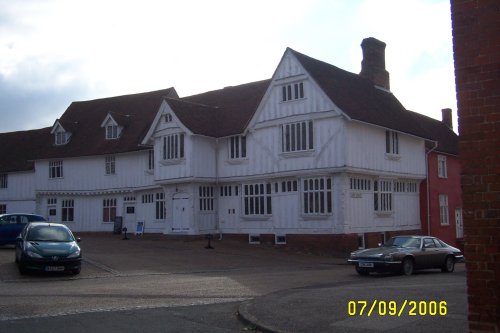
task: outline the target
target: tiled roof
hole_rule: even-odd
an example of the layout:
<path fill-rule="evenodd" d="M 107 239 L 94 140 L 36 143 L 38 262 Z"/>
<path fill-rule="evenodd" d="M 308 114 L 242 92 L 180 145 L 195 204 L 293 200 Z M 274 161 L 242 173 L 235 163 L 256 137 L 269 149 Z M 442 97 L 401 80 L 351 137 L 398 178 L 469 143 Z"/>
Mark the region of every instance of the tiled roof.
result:
<path fill-rule="evenodd" d="M 196 103 L 208 107 L 212 107 L 197 114 L 194 112 L 185 112 L 179 117 L 193 132 L 208 135 L 215 137 L 222 137 L 239 134 L 243 133 L 248 123 L 254 114 L 266 91 L 271 81 L 270 79 L 229 87 L 183 98 L 180 100 L 187 102 Z M 204 114 L 202 119 L 196 119 L 203 112 L 208 112 L 210 116 Z"/>
<path fill-rule="evenodd" d="M 164 98 L 169 97 L 177 97 L 176 91 L 172 88 L 162 90 L 79 102 L 73 102 L 64 113 L 59 121 L 67 131 L 73 132 L 68 144 L 56 146 L 52 144 L 48 145 L 39 158 L 43 159 L 50 158 L 72 157 L 122 153 L 139 150 L 145 148 L 139 146 L 155 117 Z M 109 113 L 123 129 L 119 139 L 111 140 L 105 140 L 105 129 L 100 126 Z M 54 137 L 50 136 L 52 143 Z"/>
<path fill-rule="evenodd" d="M 34 166 L 34 160 L 38 158 L 46 148 L 48 146 L 50 146 L 53 141 L 51 133 L 50 135 L 51 127 L 27 131 L 20 131 L 0 134 L 0 172 L 27 171 L 33 170 Z"/>

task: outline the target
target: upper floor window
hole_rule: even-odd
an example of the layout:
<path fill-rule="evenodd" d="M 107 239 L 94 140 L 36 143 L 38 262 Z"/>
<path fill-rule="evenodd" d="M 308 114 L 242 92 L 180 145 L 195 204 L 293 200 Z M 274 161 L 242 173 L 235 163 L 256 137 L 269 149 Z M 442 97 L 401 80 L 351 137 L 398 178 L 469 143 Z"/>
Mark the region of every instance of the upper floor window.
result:
<path fill-rule="evenodd" d="M 114 175 L 115 173 L 115 156 L 106 156 L 105 159 L 105 169 L 106 175 Z"/>
<path fill-rule="evenodd" d="M 150 149 L 148 153 L 148 170 L 154 170 L 154 149 Z"/>
<path fill-rule="evenodd" d="M 447 165 L 446 156 L 440 155 L 438 155 L 438 177 L 441 178 L 447 178 Z"/>
<path fill-rule="evenodd" d="M 179 133 L 177 134 L 168 135 L 163 137 L 163 145 L 162 149 L 163 153 L 163 160 L 169 160 L 180 159 L 184 158 L 184 133 Z"/>
<path fill-rule="evenodd" d="M 387 130 L 386 133 L 386 153 L 389 154 L 399 154 L 399 150 L 398 133 L 396 132 Z"/>
<path fill-rule="evenodd" d="M 303 179 L 302 193 L 303 201 L 303 214 L 308 215 L 324 215 L 331 214 L 333 209 L 332 204 L 332 182 L 331 178 L 319 177 L 321 178 L 315 178 Z"/>
<path fill-rule="evenodd" d="M 166 123 L 171 122 L 172 122 L 173 119 L 171 114 L 170 113 L 166 113 L 168 114 L 165 114 L 165 121 Z"/>
<path fill-rule="evenodd" d="M 232 159 L 242 158 L 246 158 L 246 137 L 244 136 L 231 136 L 229 140 L 229 157 Z"/>
<path fill-rule="evenodd" d="M 119 136 L 119 127 L 118 125 L 110 124 L 106 126 L 106 139 L 110 140 L 111 139 L 117 139 Z"/>
<path fill-rule="evenodd" d="M 282 86 L 282 100 L 283 102 L 287 101 L 300 99 L 304 98 L 304 86 L 303 82 L 297 82 L 299 83 L 295 83 Z"/>
<path fill-rule="evenodd" d="M 63 161 L 61 160 L 57 160 L 59 161 L 50 161 L 49 164 L 49 178 L 62 178 L 63 176 Z"/>
<path fill-rule="evenodd" d="M 282 152 L 291 152 L 313 150 L 314 148 L 314 135 L 313 124 L 312 120 L 286 124 L 282 125 Z"/>
<path fill-rule="evenodd" d="M 8 188 L 8 175 L 6 174 L 0 174 L 0 188 Z"/>

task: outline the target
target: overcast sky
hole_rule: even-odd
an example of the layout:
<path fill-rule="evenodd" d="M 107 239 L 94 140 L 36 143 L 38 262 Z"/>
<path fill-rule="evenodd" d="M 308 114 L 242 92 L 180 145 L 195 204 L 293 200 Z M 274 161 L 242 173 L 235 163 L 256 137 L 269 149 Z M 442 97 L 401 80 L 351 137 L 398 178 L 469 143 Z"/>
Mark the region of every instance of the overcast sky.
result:
<path fill-rule="evenodd" d="M 287 47 L 354 73 L 359 73 L 362 56 L 360 45 L 363 38 L 374 37 L 386 43 L 386 69 L 390 72 L 391 90 L 406 108 L 440 120 L 442 108 L 453 108 L 455 132 L 457 128 L 450 6 L 449 0 L 259 0 L 245 1 L 193 0 L 171 1 L 137 0 L 87 0 L 83 1 L 45 0 L 0 0 L 0 133 L 51 126 L 64 112 L 71 102 L 174 87 L 181 97 L 239 84 L 270 78 Z"/>

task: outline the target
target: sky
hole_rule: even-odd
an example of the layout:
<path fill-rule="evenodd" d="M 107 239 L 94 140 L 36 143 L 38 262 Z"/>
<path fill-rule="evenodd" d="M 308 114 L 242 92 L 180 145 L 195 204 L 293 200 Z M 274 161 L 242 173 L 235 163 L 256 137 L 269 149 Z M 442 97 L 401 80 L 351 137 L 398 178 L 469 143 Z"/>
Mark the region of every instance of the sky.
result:
<path fill-rule="evenodd" d="M 386 68 L 390 74 L 391 90 L 407 109 L 441 120 L 441 108 L 452 108 L 454 128 L 457 133 L 457 111 L 453 57 L 450 5 L 449 0 L 255 0 L 250 1 L 224 0 L 185 0 L 179 1 L 157 0 L 26 0 L 20 1 L 0 0 L 0 133 L 52 126 L 72 102 L 162 89 L 174 87 L 181 97 L 250 82 L 271 78 L 287 47 L 354 73 L 360 73 L 362 56 L 361 43 L 364 38 L 374 37 L 386 43 Z"/>

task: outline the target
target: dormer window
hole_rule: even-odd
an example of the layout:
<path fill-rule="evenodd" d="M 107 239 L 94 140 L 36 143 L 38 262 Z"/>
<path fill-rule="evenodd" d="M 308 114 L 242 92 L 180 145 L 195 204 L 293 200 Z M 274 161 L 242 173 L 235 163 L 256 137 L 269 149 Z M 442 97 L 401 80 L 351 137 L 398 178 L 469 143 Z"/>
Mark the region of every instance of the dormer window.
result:
<path fill-rule="evenodd" d="M 68 143 L 71 136 L 71 133 L 66 131 L 59 120 L 57 120 L 52 128 L 51 132 L 54 136 L 54 144 L 57 145 L 64 145 Z"/>
<path fill-rule="evenodd" d="M 109 140 L 113 139 L 117 139 L 119 135 L 119 129 L 117 125 L 109 125 L 107 126 L 106 127 L 106 139 Z"/>
<path fill-rule="evenodd" d="M 123 129 L 123 127 L 119 125 L 111 115 L 112 114 L 108 114 L 105 119 L 101 125 L 105 130 L 105 139 L 107 140 L 111 140 L 118 139 L 120 136 Z"/>
<path fill-rule="evenodd" d="M 171 114 L 170 113 L 166 113 L 168 114 L 165 114 L 165 122 L 167 123 L 172 122 L 173 119 Z"/>

